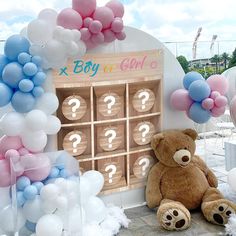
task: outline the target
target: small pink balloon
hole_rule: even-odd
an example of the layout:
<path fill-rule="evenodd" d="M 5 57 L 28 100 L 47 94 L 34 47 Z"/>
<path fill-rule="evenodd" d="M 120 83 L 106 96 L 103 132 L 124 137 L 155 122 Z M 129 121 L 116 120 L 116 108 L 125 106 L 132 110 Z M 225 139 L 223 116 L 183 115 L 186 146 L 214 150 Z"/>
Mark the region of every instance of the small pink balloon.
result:
<path fill-rule="evenodd" d="M 102 32 L 97 33 L 99 34 L 93 34 L 91 38 L 91 41 L 95 44 L 100 44 L 104 43 L 104 36 Z"/>
<path fill-rule="evenodd" d="M 101 32 L 103 26 L 102 25 L 100 21 L 95 20 L 91 22 L 89 26 L 90 33 L 91 32 L 95 34 L 99 34 L 97 33 Z"/>
<path fill-rule="evenodd" d="M 75 10 L 84 18 L 88 16 L 91 16 L 95 10 L 96 8 L 96 0 L 73 0 L 72 3 L 72 8 Z"/>
<path fill-rule="evenodd" d="M 23 147 L 22 143 L 21 138 L 17 136 L 13 137 L 7 136 L 3 136 L 0 140 L 0 154 L 5 156 L 5 154 L 8 150 L 12 149 L 17 150 Z"/>
<path fill-rule="evenodd" d="M 179 89 L 175 91 L 171 94 L 170 100 L 171 106 L 176 109 L 182 111 L 188 111 L 193 102 L 193 101 L 190 97 L 188 91 L 184 89 Z"/>
<path fill-rule="evenodd" d="M 8 150 L 5 154 L 5 158 L 10 161 L 10 160 L 14 163 L 18 162 L 20 158 L 20 155 L 18 151 L 13 149 Z"/>
<path fill-rule="evenodd" d="M 118 33 L 122 31 L 124 27 L 123 22 L 124 21 L 120 18 L 115 18 L 111 25 L 111 29 L 114 33 Z"/>
<path fill-rule="evenodd" d="M 203 100 L 201 105 L 203 109 L 204 108 L 206 110 L 211 110 L 214 106 L 214 100 L 211 98 L 207 98 Z"/>
<path fill-rule="evenodd" d="M 88 40 L 85 42 L 87 50 L 88 49 L 92 49 L 96 47 L 97 46 L 99 45 L 91 41 L 93 40 L 89 39 L 89 40 Z"/>
<path fill-rule="evenodd" d="M 214 100 L 216 99 L 216 97 L 220 96 L 220 93 L 217 91 L 212 91 L 210 97 L 211 98 Z"/>
<path fill-rule="evenodd" d="M 0 160 L 4 160 L 5 158 L 6 157 L 0 154 Z"/>
<path fill-rule="evenodd" d="M 224 114 L 225 113 L 225 109 L 227 108 L 223 107 L 214 107 L 211 111 L 212 116 L 214 117 L 218 117 Z"/>
<path fill-rule="evenodd" d="M 211 76 L 206 80 L 212 91 L 218 91 L 221 95 L 225 95 L 227 93 L 229 85 L 228 84 L 228 80 L 222 75 L 213 75 Z"/>
<path fill-rule="evenodd" d="M 224 96 L 219 96 L 217 97 L 216 97 L 215 101 L 215 105 L 218 107 L 223 107 L 227 105 L 227 98 Z"/>
<path fill-rule="evenodd" d="M 10 186 L 12 181 L 11 180 L 11 176 L 10 165 L 8 160 L 0 160 L 0 187 L 6 187 Z"/>
<path fill-rule="evenodd" d="M 124 5 L 120 2 L 116 0 L 112 0 L 110 1 L 105 5 L 108 7 L 113 11 L 115 17 L 121 17 L 121 19 L 124 15 Z"/>
<path fill-rule="evenodd" d="M 123 30 L 122 32 L 116 33 L 115 35 L 118 40 L 124 40 L 126 38 L 126 34 Z"/>
<path fill-rule="evenodd" d="M 81 40 L 85 42 L 86 42 L 91 38 L 91 34 L 88 28 L 83 28 L 81 29 L 80 30 L 81 36 Z"/>
<path fill-rule="evenodd" d="M 104 42 L 110 43 L 111 42 L 115 40 L 116 39 L 116 35 L 109 29 L 103 31 L 104 37 Z"/>
<path fill-rule="evenodd" d="M 112 10 L 110 8 L 106 7 L 98 7 L 95 11 L 93 15 L 94 20 L 97 20 L 101 22 L 103 27 L 103 29 L 107 29 L 110 28 L 111 24 L 112 23 L 114 19 L 114 15 Z"/>
<path fill-rule="evenodd" d="M 90 22 L 93 22 L 93 19 L 90 17 L 86 17 L 83 21 L 83 27 L 88 28 L 90 27 L 88 26 L 92 23 Z"/>
<path fill-rule="evenodd" d="M 81 28 L 82 24 L 82 19 L 80 14 L 76 11 L 71 8 L 65 8 L 67 9 L 63 9 L 58 15 L 57 19 L 57 23 L 58 25 L 63 27 L 67 29 L 75 29 L 79 30 Z"/>
<path fill-rule="evenodd" d="M 29 154 L 29 151 L 25 148 L 20 148 L 18 151 L 21 157 L 22 156 Z"/>

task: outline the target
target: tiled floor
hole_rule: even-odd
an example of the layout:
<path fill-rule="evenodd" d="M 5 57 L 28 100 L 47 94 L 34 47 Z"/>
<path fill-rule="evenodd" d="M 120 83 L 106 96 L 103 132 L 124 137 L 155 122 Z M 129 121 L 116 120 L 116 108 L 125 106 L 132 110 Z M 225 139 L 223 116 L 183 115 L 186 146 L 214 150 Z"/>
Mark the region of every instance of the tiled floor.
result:
<path fill-rule="evenodd" d="M 204 236 L 225 235 L 224 227 L 213 225 L 207 222 L 199 211 L 191 212 L 192 220 L 191 227 L 184 231 L 177 232 L 173 232 L 167 231 L 161 228 L 156 219 L 156 211 L 149 209 L 145 206 L 129 209 L 125 211 L 126 214 L 131 221 L 130 225 L 128 229 L 122 229 L 119 234 L 119 236 L 148 236 L 165 235 L 194 236 L 200 235 Z M 197 154 L 204 158 L 206 156 L 206 161 L 208 165 L 214 172 L 218 178 L 220 184 L 227 182 L 227 172 L 225 169 L 225 163 L 224 150 L 222 146 L 223 142 L 221 142 L 231 138 L 236 138 L 236 137 L 227 137 L 222 140 L 222 139 L 217 136 L 214 136 L 207 138 L 206 143 L 203 138 L 197 141 Z"/>

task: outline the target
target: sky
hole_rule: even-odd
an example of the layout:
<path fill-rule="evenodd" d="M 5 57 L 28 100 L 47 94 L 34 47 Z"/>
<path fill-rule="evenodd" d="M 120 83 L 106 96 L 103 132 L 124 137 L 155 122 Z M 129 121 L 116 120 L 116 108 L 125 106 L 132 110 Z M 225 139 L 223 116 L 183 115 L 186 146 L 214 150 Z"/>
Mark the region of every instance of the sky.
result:
<path fill-rule="evenodd" d="M 213 35 L 217 35 L 220 42 L 215 44 L 213 54 L 226 52 L 231 53 L 236 47 L 236 17 L 235 13 L 236 5 L 236 0 L 146 0 L 121 0 L 125 6 L 125 12 L 124 21 L 125 25 L 135 27 L 149 33 L 162 42 L 190 42 L 188 43 L 169 43 L 165 45 L 175 54 L 185 56 L 190 60 L 192 56 L 192 43 L 199 27 L 202 27 L 202 32 L 199 41 L 211 41 Z M 71 0 L 0 0 L 0 39 L 5 39 L 13 34 L 19 33 L 23 27 L 27 25 L 32 20 L 36 18 L 41 9 L 52 8 L 58 11 L 71 6 Z M 210 46 L 210 42 L 199 42 L 197 52 L 197 58 L 211 57 Z M 108 0 L 97 0 L 98 7 L 104 5 Z M 225 40 L 235 40 L 232 42 L 221 42 Z"/>

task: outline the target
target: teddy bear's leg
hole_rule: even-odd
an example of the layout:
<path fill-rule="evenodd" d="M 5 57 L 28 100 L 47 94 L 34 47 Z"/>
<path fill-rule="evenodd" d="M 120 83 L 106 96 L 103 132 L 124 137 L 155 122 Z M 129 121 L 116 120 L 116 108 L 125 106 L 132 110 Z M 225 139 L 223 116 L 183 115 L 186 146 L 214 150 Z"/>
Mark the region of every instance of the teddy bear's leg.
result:
<path fill-rule="evenodd" d="M 165 200 L 162 200 L 157 212 L 157 218 L 160 223 L 162 227 L 168 230 L 176 230 L 178 231 L 183 230 L 189 227 L 190 226 L 191 218 L 190 213 L 186 207 L 181 203 L 176 201 L 174 201 L 167 199 L 163 199 Z"/>
<path fill-rule="evenodd" d="M 235 214 L 236 210 L 236 204 L 235 204 L 228 200 L 226 200 L 220 192 L 220 191 L 215 188 L 209 188 L 205 193 L 203 197 L 201 208 L 205 218 L 210 222 L 216 224 L 220 225 L 224 225 L 227 224 L 229 217 L 231 214 Z"/>

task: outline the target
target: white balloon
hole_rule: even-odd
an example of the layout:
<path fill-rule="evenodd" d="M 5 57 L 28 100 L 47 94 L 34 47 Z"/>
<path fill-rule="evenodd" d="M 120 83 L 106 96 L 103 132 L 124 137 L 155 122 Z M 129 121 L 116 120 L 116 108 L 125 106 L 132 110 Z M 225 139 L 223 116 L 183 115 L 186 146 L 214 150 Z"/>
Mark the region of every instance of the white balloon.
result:
<path fill-rule="evenodd" d="M 81 34 L 79 30 L 74 29 L 72 30 L 73 36 L 73 38 L 75 42 L 76 42 L 80 41 L 81 37 Z"/>
<path fill-rule="evenodd" d="M 236 168 L 234 168 L 230 170 L 228 174 L 228 183 L 233 190 L 236 191 Z"/>
<path fill-rule="evenodd" d="M 20 35 L 26 38 L 27 38 L 27 27 L 25 27 L 20 31 Z"/>
<path fill-rule="evenodd" d="M 56 198 L 56 208 L 60 210 L 63 210 L 64 211 L 68 209 L 68 199 L 64 196 L 60 196 Z"/>
<path fill-rule="evenodd" d="M 80 232 L 82 229 L 83 228 L 82 225 L 84 225 L 85 221 L 85 213 L 84 209 L 80 209 L 80 207 L 79 206 L 75 206 L 70 212 L 69 210 L 68 217 L 69 215 L 68 224 L 68 230 L 71 235 L 73 235 L 77 232 Z"/>
<path fill-rule="evenodd" d="M 80 196 L 81 204 L 84 205 L 88 200 L 88 199 L 91 195 L 91 190 L 92 192 L 91 188 L 90 183 L 88 179 L 82 176 L 81 175 L 80 182 Z"/>
<path fill-rule="evenodd" d="M 78 55 L 79 53 L 79 48 L 77 44 L 73 41 L 71 43 L 67 45 L 67 49 L 68 55 L 72 57 Z"/>
<path fill-rule="evenodd" d="M 89 181 L 91 188 L 91 194 L 95 196 L 96 195 L 102 190 L 104 183 L 104 177 L 100 172 L 93 170 L 89 171 L 88 171 L 83 174 L 84 179 L 85 178 Z"/>
<path fill-rule="evenodd" d="M 85 206 L 84 207 L 86 215 L 86 221 L 89 223 L 101 223 L 107 216 L 107 209 L 105 206 L 103 202 L 100 198 L 93 196 L 91 196 L 88 200 Z"/>
<path fill-rule="evenodd" d="M 77 55 L 76 54 L 77 58 L 80 58 L 84 56 L 86 52 L 87 49 L 85 43 L 83 41 L 79 41 L 78 43 L 77 41 L 78 48 L 79 46 L 79 51 Z"/>
<path fill-rule="evenodd" d="M 56 28 L 54 30 L 53 34 L 53 38 L 57 40 L 60 40 L 62 32 L 63 32 L 64 28 L 61 26 L 56 26 Z"/>
<path fill-rule="evenodd" d="M 45 132 L 41 130 L 41 131 L 32 132 L 29 130 L 28 130 L 21 136 L 23 145 L 30 151 L 33 152 L 38 152 L 42 151 L 45 147 L 47 143 L 47 136 Z"/>
<path fill-rule="evenodd" d="M 6 187 L 4 188 L 0 188 L 0 198 L 1 196 L 0 205 L 0 209 L 2 209 L 7 206 L 11 203 L 10 192 L 10 187 Z"/>
<path fill-rule="evenodd" d="M 56 95 L 52 93 L 45 93 L 39 98 L 38 99 L 36 104 L 36 108 L 43 111 L 48 115 L 50 115 L 54 113 L 58 108 L 59 104 L 59 101 Z"/>
<path fill-rule="evenodd" d="M 25 116 L 25 120 L 28 128 L 33 131 L 37 131 L 44 130 L 47 124 L 48 119 L 46 114 L 43 111 L 39 110 L 32 110 Z"/>
<path fill-rule="evenodd" d="M 54 27 L 56 26 L 57 18 L 58 15 L 56 11 L 52 9 L 46 8 L 48 9 L 44 9 L 39 13 L 38 18 L 44 20 L 49 24 Z"/>
<path fill-rule="evenodd" d="M 2 129 L 3 133 L 9 136 L 16 136 L 20 135 L 23 131 L 24 130 L 25 120 L 23 115 L 19 113 L 15 112 L 10 112 L 3 116 L 0 122 L 0 128 Z"/>
<path fill-rule="evenodd" d="M 34 55 L 41 56 L 43 55 L 42 47 L 40 45 L 36 45 L 34 44 L 30 46 L 29 51 L 31 55 L 36 56 Z"/>
<path fill-rule="evenodd" d="M 31 222 L 36 223 L 43 214 L 44 216 L 44 212 L 42 210 L 42 202 L 40 198 L 41 197 L 37 195 L 34 200 L 29 200 L 24 204 L 23 209 L 23 213 L 27 220 L 29 220 Z"/>
<path fill-rule="evenodd" d="M 40 194 L 41 198 L 45 201 L 49 200 L 53 200 L 56 199 L 59 193 L 59 189 L 56 184 L 50 183 L 52 184 L 50 184 L 43 186 L 40 192 Z"/>
<path fill-rule="evenodd" d="M 45 130 L 46 134 L 51 135 L 58 133 L 61 128 L 61 122 L 56 116 L 50 115 L 49 117 L 48 115 L 47 124 Z"/>
<path fill-rule="evenodd" d="M 46 201 L 42 201 L 42 210 L 47 214 L 51 214 L 55 212 L 57 208 L 56 202 L 52 200 L 44 200 Z"/>
<path fill-rule="evenodd" d="M 63 223 L 61 219 L 56 215 L 50 214 L 46 215 L 44 215 L 44 216 L 40 218 L 36 226 L 36 235 L 39 236 L 47 236 L 51 235 L 56 236 L 60 236 L 62 235 L 63 227 Z"/>
<path fill-rule="evenodd" d="M 29 23 L 27 31 L 29 40 L 33 43 L 40 45 L 42 45 L 48 42 L 49 41 L 51 41 L 53 32 L 52 27 L 45 21 L 41 19 L 37 19 L 35 20 L 34 20 Z"/>
<path fill-rule="evenodd" d="M 68 29 L 64 29 L 60 34 L 60 39 L 59 37 L 60 41 L 61 41 L 65 43 L 72 42 L 74 35 L 73 37 L 73 33 L 72 30 Z"/>

